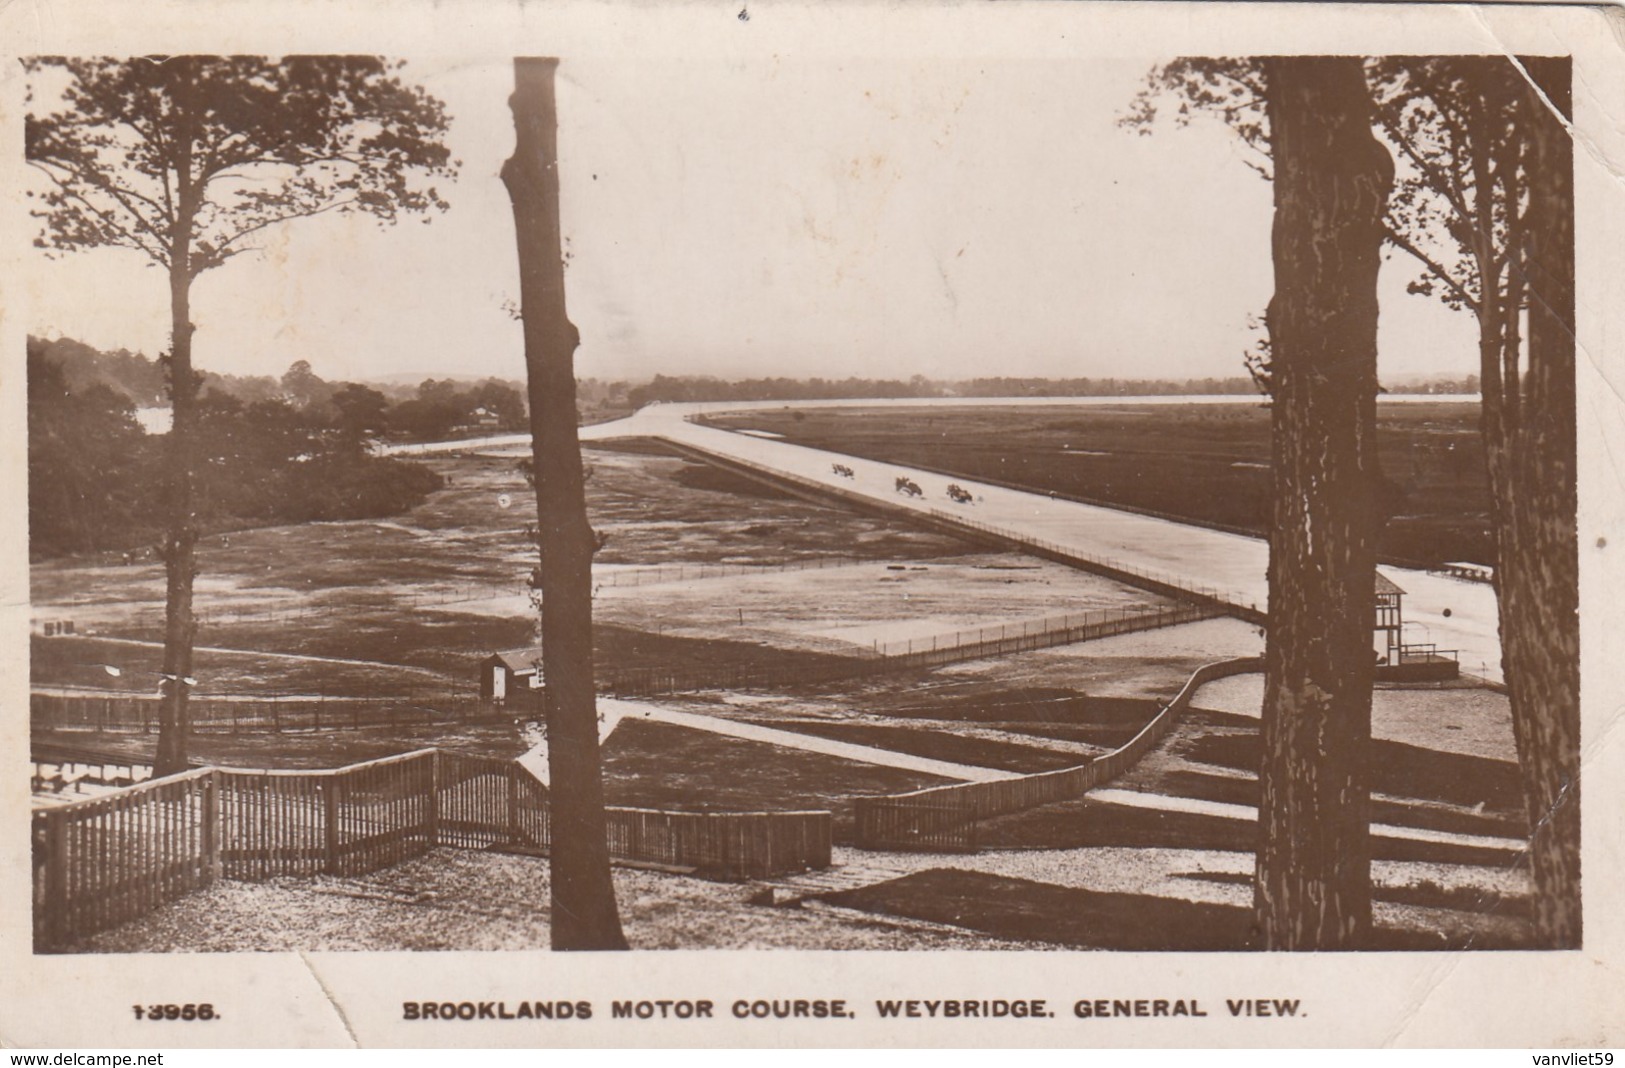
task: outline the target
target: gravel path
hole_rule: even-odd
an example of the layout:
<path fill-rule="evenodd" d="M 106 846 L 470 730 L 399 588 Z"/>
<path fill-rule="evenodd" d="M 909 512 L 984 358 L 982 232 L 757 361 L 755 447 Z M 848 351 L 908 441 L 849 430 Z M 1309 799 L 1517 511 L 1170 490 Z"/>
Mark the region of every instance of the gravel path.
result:
<path fill-rule="evenodd" d="M 1253 874 L 1255 854 L 1212 850 L 1161 848 L 1104 847 L 1048 850 L 996 850 L 973 855 L 873 851 L 837 846 L 832 856 L 835 864 L 913 872 L 939 868 L 956 868 L 1088 890 L 1161 896 L 1196 902 L 1246 906 L 1252 903 L 1252 886 L 1246 883 L 1225 883 L 1181 877 L 1190 873 Z M 1381 860 L 1372 862 L 1373 884 L 1384 887 L 1404 887 L 1429 882 L 1448 890 L 1471 888 L 1509 895 L 1529 893 L 1529 879 L 1522 869 Z"/>
<path fill-rule="evenodd" d="M 1208 815 L 1254 823 L 1258 823 L 1258 811 L 1255 807 L 1135 790 L 1106 788 L 1092 791 L 1086 796 L 1098 801 L 1154 810 Z M 1473 835 L 1414 827 L 1405 827 L 1372 823 L 1369 828 L 1373 836 L 1424 842 L 1488 848 L 1521 849 L 1528 845 L 1523 838 Z"/>
<path fill-rule="evenodd" d="M 72 947 L 74 952 L 441 951 L 537 950 L 549 946 L 548 865 L 544 858 L 441 848 L 389 870 L 358 878 L 281 878 L 262 883 L 224 881 Z M 819 907 L 772 907 L 747 903 L 756 887 L 618 867 L 614 877 L 625 933 L 635 949 L 741 949 L 882 950 L 1053 949 L 1049 944 L 1000 939 L 965 929 Z M 916 853 L 876 853 L 837 847 L 836 864 L 866 866 L 887 878 L 935 868 L 957 868 L 1103 892 L 1148 894 L 1246 908 L 1253 893 L 1249 884 L 1180 877 L 1182 872 L 1245 875 L 1253 870 L 1251 854 L 1193 850 L 1105 848 L 993 852 L 972 856 Z M 1448 889 L 1471 887 L 1509 894 L 1528 893 L 1527 877 L 1510 870 L 1401 862 L 1376 862 L 1372 875 L 1377 886 L 1414 886 L 1427 881 Z M 1483 920 L 1448 911 L 1378 903 L 1375 914 L 1384 925 L 1431 929 Z"/>
<path fill-rule="evenodd" d="M 600 706 L 614 709 L 617 722 L 626 719 L 646 719 L 738 738 L 808 751 L 864 763 L 895 768 L 964 781 L 982 782 L 1020 777 L 1018 773 L 932 759 L 875 747 L 851 743 L 711 716 L 702 715 L 636 702 L 600 699 Z"/>
<path fill-rule="evenodd" d="M 282 878 L 263 883 L 224 881 L 73 947 L 82 952 L 171 952 L 459 950 L 474 951 L 547 949 L 549 943 L 548 866 L 546 859 L 441 848 L 400 866 L 361 878 Z M 614 875 L 624 930 L 634 949 L 1021 949 L 1044 948 L 963 931 L 836 910 L 765 907 L 746 903 L 755 887 L 621 868 Z"/>

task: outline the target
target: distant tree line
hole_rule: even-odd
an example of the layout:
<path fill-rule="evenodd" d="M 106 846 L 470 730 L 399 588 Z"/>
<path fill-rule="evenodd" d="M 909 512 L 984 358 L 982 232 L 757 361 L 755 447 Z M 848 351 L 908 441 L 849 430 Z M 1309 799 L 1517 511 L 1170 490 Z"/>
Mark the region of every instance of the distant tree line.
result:
<path fill-rule="evenodd" d="M 1066 396 L 1204 394 L 1255 394 L 1256 388 L 1246 376 L 1176 380 L 1101 378 L 1020 378 L 1008 377 L 943 380 L 916 375 L 907 380 L 858 378 L 828 379 L 755 378 L 731 381 L 709 376 L 655 376 L 651 382 L 628 390 L 627 401 L 633 409 L 654 402 L 744 401 L 881 398 Z"/>
<path fill-rule="evenodd" d="M 441 485 L 440 476 L 425 466 L 376 456 L 369 451 L 376 411 L 355 399 L 376 392 L 349 384 L 335 389 L 324 405 L 300 404 L 285 396 L 248 399 L 226 389 L 208 388 L 198 401 L 198 438 L 195 501 L 201 529 L 219 531 L 266 524 L 389 516 L 412 508 Z M 36 557 L 97 550 L 141 549 L 157 541 L 164 523 L 163 435 L 148 434 L 135 417 L 138 404 L 125 387 L 138 386 L 152 361 L 125 353 L 111 354 L 109 381 L 87 381 L 81 345 L 71 349 L 77 361 L 59 360 L 54 353 L 62 345 L 30 337 L 27 352 L 31 550 Z"/>
<path fill-rule="evenodd" d="M 961 380 L 932 379 L 918 374 L 907 380 L 858 378 L 828 379 L 755 378 L 731 381 L 709 376 L 655 376 L 651 382 L 625 390 L 626 405 L 635 409 L 651 403 L 726 401 L 779 401 L 874 398 L 1136 396 L 1186 395 L 1251 395 L 1260 391 L 1251 376 L 1188 378 L 1183 379 L 986 377 Z M 1393 392 L 1440 394 L 1472 394 L 1478 391 L 1478 375 L 1439 377 L 1407 384 Z"/>
<path fill-rule="evenodd" d="M 199 382 L 200 402 L 255 404 L 278 401 L 300 411 L 311 423 L 325 423 L 358 436 L 416 441 L 439 440 L 470 431 L 517 432 L 528 427 L 524 394 L 515 384 L 492 378 L 472 383 L 429 378 L 414 386 L 327 381 L 316 374 L 307 360 L 297 360 L 280 378 L 202 373 Z M 69 337 L 53 340 L 30 338 L 30 351 L 37 349 L 60 370 L 67 388 L 80 393 L 98 385 L 110 389 L 138 408 L 168 406 L 165 374 L 161 361 L 122 349 L 106 353 Z"/>
<path fill-rule="evenodd" d="M 616 415 L 653 403 L 720 401 L 778 401 L 875 398 L 1244 395 L 1259 392 L 1251 376 L 1173 379 L 989 377 L 961 380 L 935 379 L 916 375 L 907 380 L 848 377 L 844 379 L 770 377 L 732 380 L 711 376 L 658 374 L 648 383 L 578 379 L 576 400 L 583 415 Z M 474 382 L 428 378 L 416 384 L 328 381 L 315 374 L 308 361 L 298 360 L 281 377 L 202 374 L 200 396 L 230 396 L 246 404 L 281 400 L 335 424 L 376 438 L 410 442 L 442 440 L 482 432 L 517 433 L 528 428 L 526 399 L 520 383 L 493 378 Z M 69 388 L 79 392 L 97 384 L 110 388 L 143 409 L 167 404 L 161 363 L 125 349 L 103 352 L 70 338 L 36 342 L 61 368 Z M 1407 381 L 1391 391 L 1428 394 L 1477 394 L 1478 374 Z"/>

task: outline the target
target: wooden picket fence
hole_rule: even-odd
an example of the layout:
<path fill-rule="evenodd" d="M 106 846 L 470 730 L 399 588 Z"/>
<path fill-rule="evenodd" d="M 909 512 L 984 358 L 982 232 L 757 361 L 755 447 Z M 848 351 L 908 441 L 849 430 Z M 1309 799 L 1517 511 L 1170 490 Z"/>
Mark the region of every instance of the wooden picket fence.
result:
<path fill-rule="evenodd" d="M 35 947 L 48 948 L 72 933 L 90 933 L 136 918 L 165 903 L 213 882 L 220 874 L 218 779 L 206 768 L 131 787 L 118 793 L 32 814 Z"/>
<path fill-rule="evenodd" d="M 978 821 L 1080 796 L 1127 771 L 1166 736 L 1199 687 L 1218 678 L 1263 670 L 1261 658 L 1243 658 L 1204 665 L 1194 673 L 1177 695 L 1125 745 L 1079 766 L 994 781 L 951 784 L 898 795 L 855 797 L 856 844 L 859 848 L 940 852 L 976 852 Z"/>
<path fill-rule="evenodd" d="M 829 867 L 832 847 L 833 814 L 822 811 L 697 813 L 624 808 L 606 809 L 610 856 L 726 874 L 732 878 L 765 878 L 784 873 Z"/>
<path fill-rule="evenodd" d="M 430 749 L 330 770 L 292 771 L 207 767 L 102 796 L 33 812 L 34 945 L 44 952 L 145 914 L 221 878 L 254 881 L 282 876 L 359 875 L 396 865 L 437 847 L 549 849 L 552 837 L 547 790 L 522 764 Z M 680 868 L 721 880 L 759 878 L 830 866 L 833 816 L 829 811 L 713 813 L 608 808 L 607 839 L 612 859 Z"/>

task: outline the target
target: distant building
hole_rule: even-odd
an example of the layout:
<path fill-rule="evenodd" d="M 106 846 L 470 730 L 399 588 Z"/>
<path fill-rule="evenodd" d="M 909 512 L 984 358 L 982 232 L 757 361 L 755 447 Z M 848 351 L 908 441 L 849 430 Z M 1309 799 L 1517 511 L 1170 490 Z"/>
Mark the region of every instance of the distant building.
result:
<path fill-rule="evenodd" d="M 534 701 L 539 699 L 545 686 L 541 665 L 542 651 L 539 646 L 494 653 L 480 662 L 480 695 L 482 700 L 502 702 L 507 701 Z"/>
<path fill-rule="evenodd" d="M 1375 649 L 1378 659 L 1376 676 L 1379 681 L 1409 682 L 1442 681 L 1457 678 L 1459 674 L 1459 662 L 1457 652 L 1439 650 L 1431 641 L 1424 644 L 1404 642 L 1403 596 L 1407 592 L 1379 572 L 1375 576 Z"/>
<path fill-rule="evenodd" d="M 1375 630 L 1380 637 L 1377 651 L 1382 654 L 1386 663 L 1398 664 L 1403 643 L 1402 631 L 1403 627 L 1402 599 L 1406 591 L 1377 571 L 1375 575 L 1375 591 L 1376 607 Z"/>

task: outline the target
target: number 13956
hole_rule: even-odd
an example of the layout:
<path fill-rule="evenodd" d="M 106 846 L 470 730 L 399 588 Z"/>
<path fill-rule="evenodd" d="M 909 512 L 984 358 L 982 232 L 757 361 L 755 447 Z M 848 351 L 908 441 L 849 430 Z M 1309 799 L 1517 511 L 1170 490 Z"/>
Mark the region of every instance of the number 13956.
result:
<path fill-rule="evenodd" d="M 189 1004 L 135 1005 L 131 1007 L 137 1020 L 193 1021 L 206 1021 L 220 1019 L 212 1004 L 202 1003 L 200 1004 Z"/>

